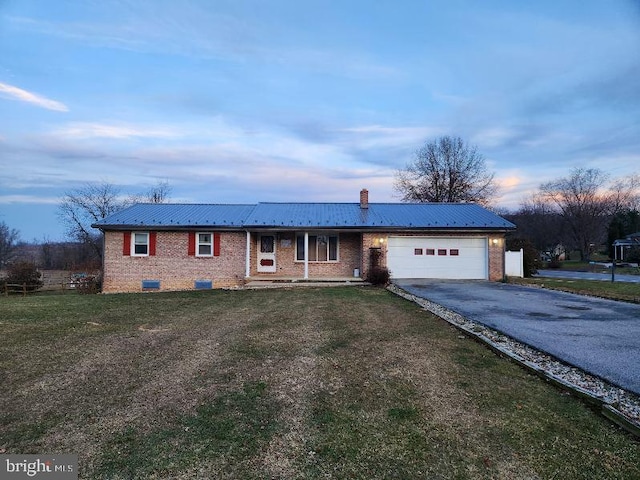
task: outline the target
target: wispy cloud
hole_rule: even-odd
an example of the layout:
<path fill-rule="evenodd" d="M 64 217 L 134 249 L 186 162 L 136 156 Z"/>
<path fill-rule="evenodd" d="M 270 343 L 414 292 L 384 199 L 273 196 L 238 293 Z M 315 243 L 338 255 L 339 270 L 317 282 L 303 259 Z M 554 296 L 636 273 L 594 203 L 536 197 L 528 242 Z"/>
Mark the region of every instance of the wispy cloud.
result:
<path fill-rule="evenodd" d="M 169 127 L 151 127 L 123 124 L 94 123 L 88 122 L 80 122 L 76 123 L 72 123 L 56 130 L 53 134 L 70 139 L 79 139 L 102 138 L 116 139 L 139 138 L 174 138 L 182 135 L 181 133 Z"/>
<path fill-rule="evenodd" d="M 99 6 L 95 6 L 94 19 L 83 21 L 54 21 L 10 15 L 8 19 L 15 28 L 32 33 L 62 38 L 88 45 L 147 54 L 158 53 L 218 60 L 243 64 L 248 61 L 256 61 L 263 65 L 277 65 L 281 68 L 294 69 L 356 79 L 395 81 L 406 79 L 406 73 L 392 63 L 384 62 L 355 48 L 336 50 L 306 46 L 298 46 L 293 42 L 284 46 L 268 33 L 275 26 L 266 19 L 247 19 L 231 12 L 225 13 L 188 2 L 176 6 L 175 2 L 168 2 L 160 9 L 155 2 L 138 2 L 121 3 L 118 18 L 113 18 Z M 286 38 L 294 33 L 286 29 L 286 25 L 277 23 L 278 38 Z"/>
<path fill-rule="evenodd" d="M 359 148 L 367 149 L 394 146 L 392 147 L 408 146 L 417 148 L 425 141 L 433 137 L 446 133 L 442 128 L 429 126 L 409 127 L 392 127 L 380 125 L 365 125 L 348 128 L 344 128 L 338 131 L 351 135 L 353 141 L 357 142 Z"/>
<path fill-rule="evenodd" d="M 68 107 L 62 103 L 28 91 L 9 84 L 0 83 L 0 95 L 6 98 L 25 102 L 50 110 L 65 112 L 69 111 Z"/>
<path fill-rule="evenodd" d="M 16 194 L 12 195 L 0 195 L 0 204 L 11 204 L 15 203 L 30 204 L 59 204 L 61 198 L 57 197 L 45 197 L 37 195 L 27 195 Z"/>

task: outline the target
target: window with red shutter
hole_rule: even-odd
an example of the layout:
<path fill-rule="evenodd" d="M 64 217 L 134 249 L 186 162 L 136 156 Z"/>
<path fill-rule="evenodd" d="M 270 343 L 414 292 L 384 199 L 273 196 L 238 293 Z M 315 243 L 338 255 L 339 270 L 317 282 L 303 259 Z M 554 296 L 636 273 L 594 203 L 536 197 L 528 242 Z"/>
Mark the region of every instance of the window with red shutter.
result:
<path fill-rule="evenodd" d="M 135 231 L 131 233 L 131 243 L 130 256 L 145 257 L 150 255 L 150 238 L 151 236 L 149 232 L 139 232 Z"/>

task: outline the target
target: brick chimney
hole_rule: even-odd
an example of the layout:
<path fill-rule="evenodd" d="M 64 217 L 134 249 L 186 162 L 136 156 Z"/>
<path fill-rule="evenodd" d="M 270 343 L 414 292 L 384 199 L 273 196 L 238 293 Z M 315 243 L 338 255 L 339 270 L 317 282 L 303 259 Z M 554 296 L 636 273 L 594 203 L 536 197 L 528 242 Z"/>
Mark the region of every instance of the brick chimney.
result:
<path fill-rule="evenodd" d="M 363 188 L 360 192 L 360 208 L 363 209 L 367 209 L 368 207 L 368 190 Z"/>

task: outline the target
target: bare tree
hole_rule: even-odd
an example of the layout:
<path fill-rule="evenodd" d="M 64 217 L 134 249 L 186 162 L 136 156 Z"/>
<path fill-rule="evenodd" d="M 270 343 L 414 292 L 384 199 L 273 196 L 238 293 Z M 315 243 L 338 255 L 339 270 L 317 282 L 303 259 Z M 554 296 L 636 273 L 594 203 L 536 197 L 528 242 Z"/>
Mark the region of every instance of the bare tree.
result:
<path fill-rule="evenodd" d="M 484 158 L 477 150 L 475 146 L 470 147 L 459 137 L 443 136 L 433 141 L 427 142 L 415 154 L 415 158 L 404 169 L 397 172 L 394 184 L 394 188 L 400 195 L 403 201 L 412 202 L 476 202 L 487 205 L 497 190 L 493 173 L 488 172 Z"/>
<path fill-rule="evenodd" d="M 598 245 L 604 240 L 609 219 L 615 213 L 621 202 L 620 191 L 608 188 L 608 175 L 598 169 L 575 168 L 569 176 L 541 185 L 540 192 L 547 201 L 556 208 L 562 217 L 574 244 L 580 253 L 581 259 L 588 259 L 593 246 Z"/>
<path fill-rule="evenodd" d="M 75 240 L 90 246 L 97 258 L 102 259 L 102 248 L 101 235 L 91 228 L 91 224 L 103 219 L 125 207 L 128 203 L 121 200 L 119 190 L 112 184 L 104 182 L 97 184 L 88 184 L 83 187 L 67 192 L 64 196 L 59 207 L 59 216 L 67 227 L 67 234 Z"/>
<path fill-rule="evenodd" d="M 88 247 L 98 260 L 102 260 L 102 235 L 90 225 L 135 203 L 145 202 L 162 203 L 168 199 L 171 189 L 167 181 L 160 181 L 143 195 L 132 195 L 125 199 L 120 194 L 120 190 L 112 184 L 105 182 L 93 184 L 89 184 L 66 193 L 62 199 L 58 212 L 60 218 L 66 224 L 68 237 Z M 83 262 L 89 263 L 89 259 L 84 259 Z"/>
<path fill-rule="evenodd" d="M 516 237 L 528 239 L 540 252 L 554 251 L 557 246 L 566 243 L 566 234 L 562 217 L 554 207 L 539 193 L 532 195 L 522 202 L 518 211 L 503 216 L 515 224 L 517 228 L 515 234 Z"/>
<path fill-rule="evenodd" d="M 636 174 L 615 181 L 611 188 L 610 198 L 612 214 L 617 214 L 624 211 L 631 210 L 640 210 L 640 175 Z"/>
<path fill-rule="evenodd" d="M 168 181 L 164 180 L 165 181 L 159 181 L 152 187 L 143 194 L 131 195 L 126 202 L 127 205 L 137 203 L 165 203 L 169 198 L 172 189 Z"/>
<path fill-rule="evenodd" d="M 4 222 L 0 222 L 0 268 L 4 267 L 11 260 L 19 239 L 19 230 L 9 228 Z"/>
<path fill-rule="evenodd" d="M 158 181 L 155 186 L 149 189 L 146 194 L 147 199 L 151 203 L 164 203 L 169 199 L 172 189 L 167 180 L 162 181 Z"/>

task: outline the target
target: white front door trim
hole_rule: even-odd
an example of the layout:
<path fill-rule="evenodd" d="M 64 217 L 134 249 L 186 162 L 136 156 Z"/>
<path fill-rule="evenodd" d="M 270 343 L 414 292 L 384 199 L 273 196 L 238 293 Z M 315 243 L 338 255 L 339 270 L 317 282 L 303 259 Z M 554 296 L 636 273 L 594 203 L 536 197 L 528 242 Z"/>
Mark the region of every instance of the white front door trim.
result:
<path fill-rule="evenodd" d="M 257 271 L 261 273 L 274 273 L 277 271 L 276 260 L 276 234 L 261 234 L 258 236 L 257 253 Z"/>

